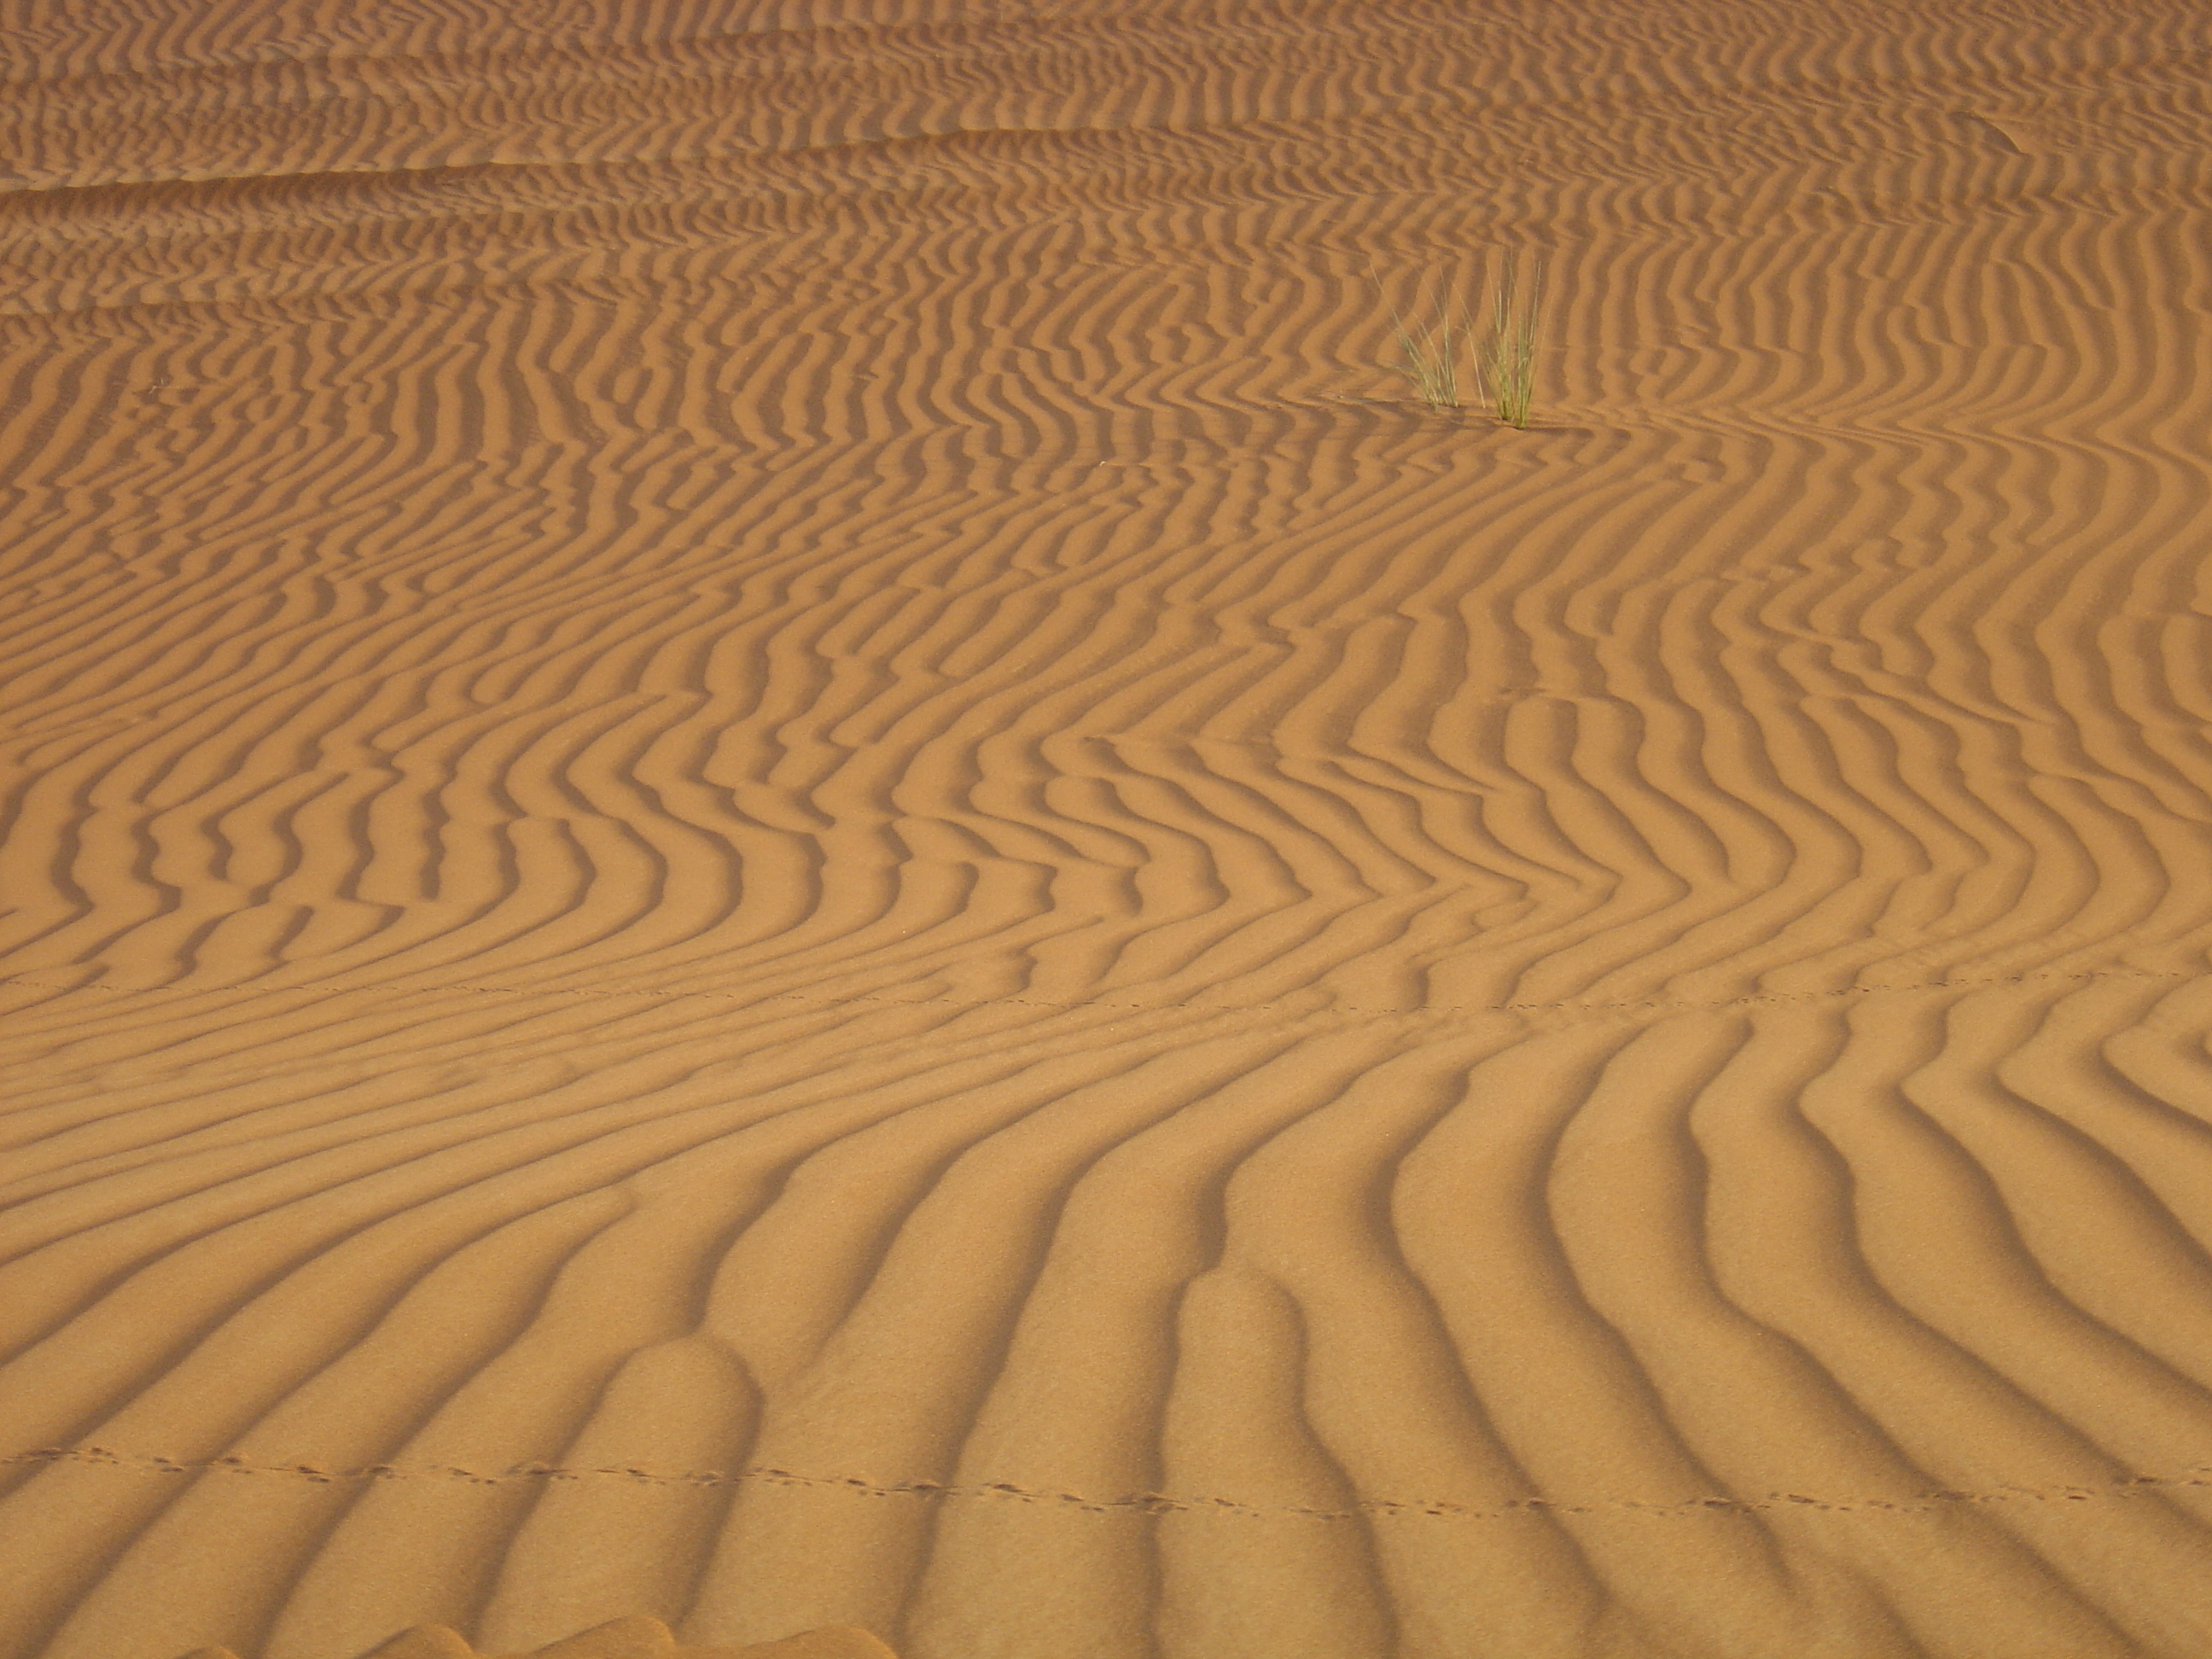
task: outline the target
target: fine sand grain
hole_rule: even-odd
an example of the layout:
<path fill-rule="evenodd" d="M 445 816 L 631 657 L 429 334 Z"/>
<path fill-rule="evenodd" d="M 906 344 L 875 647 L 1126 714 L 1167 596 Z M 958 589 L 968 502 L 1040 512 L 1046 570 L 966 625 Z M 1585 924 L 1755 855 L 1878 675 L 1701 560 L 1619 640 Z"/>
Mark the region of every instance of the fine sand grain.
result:
<path fill-rule="evenodd" d="M 2212 1638 L 2212 9 L 2192 0 L 0 0 L 0 1659 L 352 1659 L 409 1630 L 418 1659 L 523 1653 L 624 1618 L 568 1659 L 781 1641 L 949 1659 L 2203 1659 Z M 1428 409 L 1393 370 L 1391 312 L 1431 279 L 1471 296 L 1542 262 L 1534 419 Z"/>

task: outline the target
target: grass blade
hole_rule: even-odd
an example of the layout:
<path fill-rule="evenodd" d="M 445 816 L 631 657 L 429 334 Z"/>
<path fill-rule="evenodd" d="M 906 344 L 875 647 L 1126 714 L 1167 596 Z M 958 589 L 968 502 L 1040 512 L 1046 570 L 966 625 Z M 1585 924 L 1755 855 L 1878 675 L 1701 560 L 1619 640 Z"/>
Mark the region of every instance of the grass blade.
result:
<path fill-rule="evenodd" d="M 1458 409 L 1462 403 L 1460 389 L 1462 354 L 1473 327 L 1462 307 L 1455 306 L 1446 291 L 1442 300 L 1431 307 L 1429 284 L 1424 281 L 1415 316 L 1411 320 L 1393 303 L 1391 312 L 1399 357 L 1388 366 L 1407 379 L 1419 399 L 1432 410 Z"/>
<path fill-rule="evenodd" d="M 1412 318 L 1389 301 L 1397 356 L 1386 366 L 1409 380 L 1416 396 L 1432 411 L 1462 408 L 1461 380 L 1463 363 L 1474 371 L 1476 402 L 1488 404 L 1501 422 L 1525 430 L 1534 408 L 1543 265 L 1538 261 L 1524 289 L 1516 273 L 1509 269 L 1492 294 L 1487 331 L 1478 335 L 1466 306 L 1454 300 L 1446 286 L 1432 301 L 1430 282 L 1424 278 Z M 1379 275 L 1375 276 L 1377 297 L 1383 297 Z"/>
<path fill-rule="evenodd" d="M 1498 420 L 1520 429 L 1526 429 L 1533 410 L 1543 267 L 1538 261 L 1524 293 L 1515 273 L 1509 270 L 1492 295 L 1489 330 L 1480 372 Z"/>

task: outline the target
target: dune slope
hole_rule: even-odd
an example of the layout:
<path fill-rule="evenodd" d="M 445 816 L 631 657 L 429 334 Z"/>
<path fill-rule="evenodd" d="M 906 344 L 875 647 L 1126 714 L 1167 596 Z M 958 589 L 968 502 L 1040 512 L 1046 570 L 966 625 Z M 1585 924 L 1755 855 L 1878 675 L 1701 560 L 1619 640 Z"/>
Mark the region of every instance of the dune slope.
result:
<path fill-rule="evenodd" d="M 2179 2 L 1251 3 L 956 6 L 945 0 L 370 4 L 0 0 L 0 1659 L 350 1659 L 415 1626 L 503 1655 L 641 1615 L 724 1650 L 851 1626 L 917 1659 L 2190 1658 L 2212 1647 L 2212 15 Z M 1531 428 L 1425 409 L 1389 368 L 1391 309 L 1541 264 L 1546 297 Z"/>

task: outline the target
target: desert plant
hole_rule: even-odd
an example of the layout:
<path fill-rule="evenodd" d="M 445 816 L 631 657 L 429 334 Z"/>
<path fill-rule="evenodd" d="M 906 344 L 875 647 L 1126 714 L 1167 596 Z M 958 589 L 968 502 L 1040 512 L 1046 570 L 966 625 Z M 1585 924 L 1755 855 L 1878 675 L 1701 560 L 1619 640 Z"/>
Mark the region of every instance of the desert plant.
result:
<path fill-rule="evenodd" d="M 1463 358 L 1471 358 L 1478 401 L 1489 404 L 1500 422 L 1525 430 L 1533 410 L 1543 269 L 1538 261 L 1524 289 L 1516 271 L 1509 269 L 1492 293 L 1487 331 L 1478 339 L 1468 309 L 1444 289 L 1433 302 L 1425 280 L 1412 319 L 1393 302 L 1391 313 L 1398 356 L 1388 366 L 1407 379 L 1419 399 L 1434 411 L 1461 408 L 1461 371 Z"/>
<path fill-rule="evenodd" d="M 1433 411 L 1460 408 L 1460 362 L 1463 345 L 1473 330 L 1464 307 L 1454 302 L 1447 289 L 1431 310 L 1427 283 L 1424 283 L 1419 299 L 1419 310 L 1411 321 L 1394 303 L 1391 311 L 1399 357 L 1389 366 L 1408 379 L 1417 396 Z"/>
<path fill-rule="evenodd" d="M 1542 264 L 1536 263 L 1524 294 L 1516 273 L 1510 268 L 1492 294 L 1488 335 L 1483 345 L 1479 371 L 1489 402 L 1501 422 L 1525 430 L 1534 404 L 1537 333 L 1541 297 Z"/>

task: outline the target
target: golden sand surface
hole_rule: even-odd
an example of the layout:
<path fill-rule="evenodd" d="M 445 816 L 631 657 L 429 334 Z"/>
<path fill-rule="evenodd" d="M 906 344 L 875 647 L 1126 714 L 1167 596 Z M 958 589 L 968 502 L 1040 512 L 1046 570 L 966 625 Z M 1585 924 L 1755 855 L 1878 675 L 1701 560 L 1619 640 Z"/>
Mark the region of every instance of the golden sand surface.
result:
<path fill-rule="evenodd" d="M 779 1640 L 739 1647 L 703 1647 L 678 1645 L 667 1625 L 647 1616 L 635 1615 L 585 1631 L 513 1659 L 896 1659 L 890 1649 L 871 1633 L 854 1627 L 827 1627 Z M 478 1659 L 467 1640 L 448 1626 L 428 1626 L 403 1632 L 377 1647 L 367 1659 Z M 188 1656 L 185 1659 L 239 1659 L 227 1649 L 208 1647 Z"/>
<path fill-rule="evenodd" d="M 2212 1620 L 2212 6 L 2148 0 L 0 0 L 0 1659 L 289 1659 L 743 1650 L 799 1636 L 793 1658 L 1371 1659 L 2203 1659 Z M 1389 368 L 1393 311 L 1544 266 L 1535 419 L 1425 408 Z"/>
<path fill-rule="evenodd" d="M 896 1659 L 890 1649 L 871 1633 L 854 1627 L 827 1627 L 779 1640 L 737 1647 L 699 1647 L 678 1644 L 668 1626 L 648 1616 L 635 1615 L 597 1626 L 513 1659 Z M 459 1633 L 442 1625 L 408 1629 L 380 1644 L 366 1659 L 478 1659 L 475 1650 Z M 185 1659 L 239 1659 L 226 1648 L 204 1648 Z"/>

